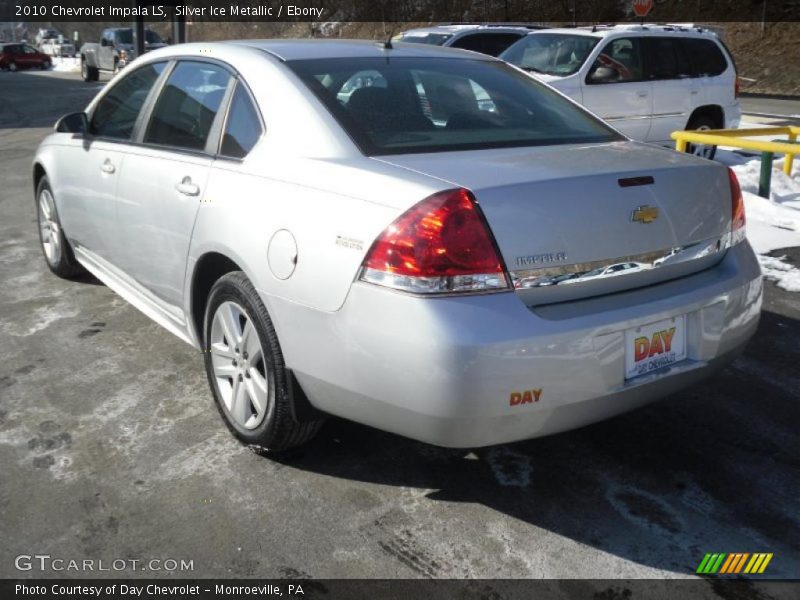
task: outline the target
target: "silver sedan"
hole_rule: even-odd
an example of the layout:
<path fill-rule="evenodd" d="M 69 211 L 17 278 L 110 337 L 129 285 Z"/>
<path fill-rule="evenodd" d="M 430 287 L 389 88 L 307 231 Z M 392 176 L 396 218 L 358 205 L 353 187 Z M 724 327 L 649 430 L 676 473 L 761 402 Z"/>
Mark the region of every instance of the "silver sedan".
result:
<path fill-rule="evenodd" d="M 535 437 L 585 425 L 658 399 L 710 376 L 737 356 L 758 325 L 762 294 L 760 269 L 745 235 L 742 197 L 734 174 L 717 163 L 633 142 L 554 90 L 499 60 L 469 52 L 413 45 L 362 42 L 277 40 L 178 45 L 148 53 L 116 76 L 82 112 L 64 116 L 35 153 L 33 179 L 43 252 L 51 271 L 66 278 L 87 270 L 155 321 L 202 352 L 212 393 L 226 425 L 242 442 L 277 451 L 309 441 L 330 414 L 442 446 L 473 447 Z"/>

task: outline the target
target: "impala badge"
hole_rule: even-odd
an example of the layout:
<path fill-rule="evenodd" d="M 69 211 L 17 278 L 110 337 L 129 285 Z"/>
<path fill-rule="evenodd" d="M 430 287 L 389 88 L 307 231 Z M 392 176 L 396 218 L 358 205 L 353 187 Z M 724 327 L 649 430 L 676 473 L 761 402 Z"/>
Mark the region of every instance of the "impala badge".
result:
<path fill-rule="evenodd" d="M 645 205 L 637 207 L 631 214 L 631 221 L 643 224 L 647 224 L 651 223 L 657 219 L 659 215 L 659 208 Z"/>

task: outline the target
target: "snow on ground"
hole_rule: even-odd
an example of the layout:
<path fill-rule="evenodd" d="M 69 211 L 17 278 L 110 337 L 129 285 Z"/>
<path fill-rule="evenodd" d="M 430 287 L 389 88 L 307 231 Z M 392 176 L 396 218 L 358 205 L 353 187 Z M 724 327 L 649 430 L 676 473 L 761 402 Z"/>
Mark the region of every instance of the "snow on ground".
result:
<path fill-rule="evenodd" d="M 78 72 L 80 69 L 79 59 L 72 57 L 53 57 L 52 59 L 54 71 L 69 72 Z"/>
<path fill-rule="evenodd" d="M 766 256 L 770 252 L 784 248 L 800 246 L 800 156 L 795 157 L 795 164 L 791 178 L 782 172 L 783 160 L 776 160 L 773 166 L 770 199 L 765 199 L 757 195 L 760 172 L 760 156 L 744 156 L 730 150 L 719 149 L 716 159 L 730 166 L 735 171 L 741 186 L 745 203 L 747 237 L 753 247 L 758 254 L 764 276 L 776 282 L 778 286 L 789 291 L 800 292 L 800 270 L 783 260 L 784 257 Z"/>

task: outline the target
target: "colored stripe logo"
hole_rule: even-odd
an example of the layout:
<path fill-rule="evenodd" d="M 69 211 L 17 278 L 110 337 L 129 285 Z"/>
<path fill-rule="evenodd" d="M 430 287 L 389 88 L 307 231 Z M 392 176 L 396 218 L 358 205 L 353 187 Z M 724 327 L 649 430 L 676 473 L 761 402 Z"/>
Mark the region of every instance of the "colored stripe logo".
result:
<path fill-rule="evenodd" d="M 707 553 L 696 570 L 697 574 L 762 574 L 766 569 L 773 556 L 773 553 Z"/>

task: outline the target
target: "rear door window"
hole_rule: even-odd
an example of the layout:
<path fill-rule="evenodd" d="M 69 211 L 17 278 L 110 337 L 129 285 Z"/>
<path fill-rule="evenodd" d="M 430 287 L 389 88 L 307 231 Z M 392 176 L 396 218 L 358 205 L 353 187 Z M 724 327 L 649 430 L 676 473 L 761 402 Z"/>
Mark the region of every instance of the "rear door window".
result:
<path fill-rule="evenodd" d="M 231 77 L 229 71 L 221 66 L 204 62 L 185 61 L 179 63 L 171 73 L 155 104 L 143 142 L 190 150 L 204 151 L 211 128 L 221 104 Z"/>
<path fill-rule="evenodd" d="M 255 145 L 263 133 L 263 129 L 257 111 L 249 94 L 243 84 L 239 82 L 237 86 L 229 109 L 220 151 L 223 156 L 234 158 L 244 158 Z"/>
<path fill-rule="evenodd" d="M 130 140 L 137 119 L 144 103 L 153 86 L 166 65 L 165 61 L 144 66 L 123 77 L 99 102 L 93 113 L 90 125 L 90 132 L 96 136 L 118 140 Z"/>
<path fill-rule="evenodd" d="M 648 49 L 647 78 L 657 80 L 687 78 L 692 76 L 692 69 L 691 64 L 685 52 L 684 47 L 679 38 L 643 38 L 644 43 Z"/>
<path fill-rule="evenodd" d="M 607 83 L 618 83 L 638 81 L 643 80 L 643 67 L 641 38 L 619 38 L 608 42 L 597 58 L 591 70 L 601 67 L 613 68 L 617 73 L 616 80 Z M 597 83 L 590 81 L 586 83 Z"/>

